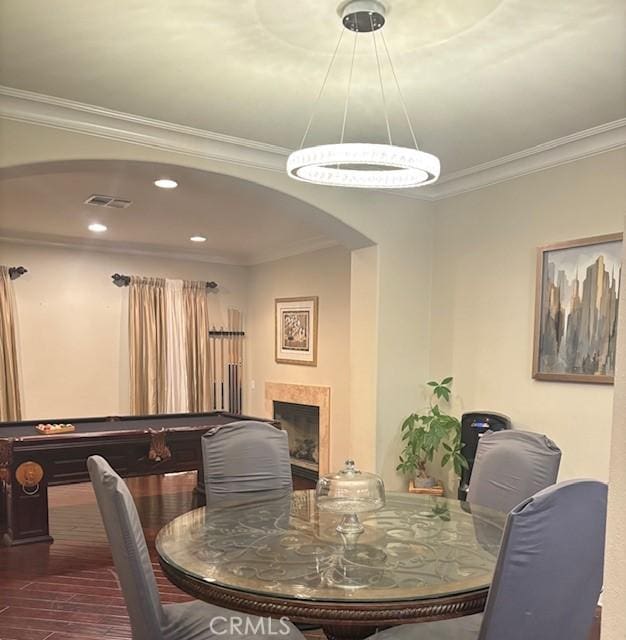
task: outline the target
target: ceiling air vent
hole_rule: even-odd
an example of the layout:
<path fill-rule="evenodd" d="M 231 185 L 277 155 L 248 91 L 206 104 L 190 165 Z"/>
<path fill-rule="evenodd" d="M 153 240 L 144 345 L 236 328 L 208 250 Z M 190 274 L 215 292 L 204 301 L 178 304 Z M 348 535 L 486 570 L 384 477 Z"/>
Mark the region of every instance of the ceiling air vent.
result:
<path fill-rule="evenodd" d="M 92 195 L 83 203 L 102 207 L 106 206 L 113 201 L 114 198 L 112 197 L 100 195 Z"/>
<path fill-rule="evenodd" d="M 114 197 L 113 196 L 99 195 L 93 194 L 83 202 L 88 205 L 119 209 L 124 209 L 128 207 L 132 204 L 132 201 Z"/>
<path fill-rule="evenodd" d="M 116 198 L 111 201 L 111 202 L 104 206 L 112 207 L 110 208 L 124 209 L 130 206 L 131 202 L 132 201 Z"/>

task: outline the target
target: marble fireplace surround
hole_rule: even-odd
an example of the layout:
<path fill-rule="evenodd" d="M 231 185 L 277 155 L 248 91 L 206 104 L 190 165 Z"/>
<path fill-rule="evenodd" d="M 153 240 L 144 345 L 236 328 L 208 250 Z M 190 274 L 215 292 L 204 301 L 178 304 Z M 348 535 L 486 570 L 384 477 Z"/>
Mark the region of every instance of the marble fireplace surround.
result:
<path fill-rule="evenodd" d="M 268 416 L 274 416 L 273 402 L 276 401 L 316 406 L 319 408 L 319 474 L 322 475 L 330 472 L 330 387 L 326 386 L 265 382 L 265 409 Z"/>

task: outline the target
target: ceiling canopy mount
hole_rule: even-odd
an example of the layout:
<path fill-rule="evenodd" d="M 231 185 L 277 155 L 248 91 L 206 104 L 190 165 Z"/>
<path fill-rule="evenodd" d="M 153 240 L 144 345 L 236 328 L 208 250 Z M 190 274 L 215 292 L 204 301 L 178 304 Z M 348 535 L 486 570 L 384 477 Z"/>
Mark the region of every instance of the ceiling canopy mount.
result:
<path fill-rule="evenodd" d="M 362 33 L 367 33 L 378 30 L 384 26 L 385 22 L 385 7 L 382 3 L 375 0 L 352 0 L 344 5 L 341 12 L 343 26 L 350 31 Z"/>

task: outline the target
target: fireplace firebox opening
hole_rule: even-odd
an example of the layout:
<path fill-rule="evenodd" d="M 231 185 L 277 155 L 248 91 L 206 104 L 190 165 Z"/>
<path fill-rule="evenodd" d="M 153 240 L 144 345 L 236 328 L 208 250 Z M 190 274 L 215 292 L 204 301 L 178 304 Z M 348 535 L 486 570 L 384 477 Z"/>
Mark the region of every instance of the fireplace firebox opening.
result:
<path fill-rule="evenodd" d="M 301 468 L 317 474 L 319 470 L 319 407 L 317 406 L 278 401 L 273 401 L 274 418 L 280 422 L 281 426 L 287 433 L 292 466 Z"/>

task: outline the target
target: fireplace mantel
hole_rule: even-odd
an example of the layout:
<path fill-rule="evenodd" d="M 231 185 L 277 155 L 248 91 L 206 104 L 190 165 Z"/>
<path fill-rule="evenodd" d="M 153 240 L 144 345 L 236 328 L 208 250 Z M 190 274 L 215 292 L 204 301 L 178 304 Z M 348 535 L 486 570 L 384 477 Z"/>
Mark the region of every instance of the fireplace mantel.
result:
<path fill-rule="evenodd" d="M 319 474 L 322 475 L 330 472 L 330 387 L 326 386 L 265 382 L 265 401 L 266 415 L 273 416 L 273 401 L 316 406 L 319 407 Z"/>

